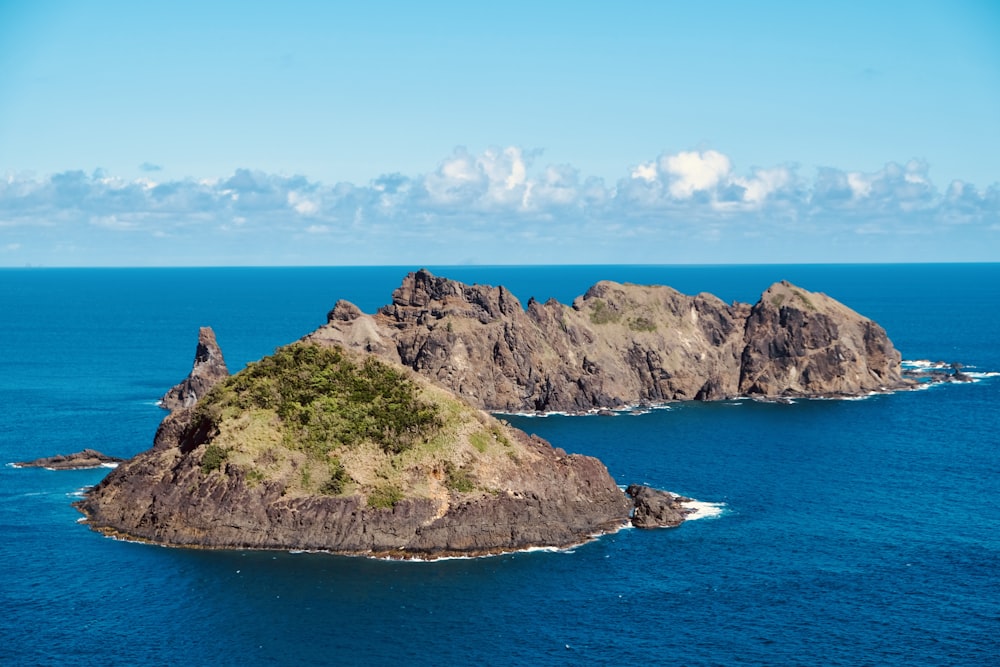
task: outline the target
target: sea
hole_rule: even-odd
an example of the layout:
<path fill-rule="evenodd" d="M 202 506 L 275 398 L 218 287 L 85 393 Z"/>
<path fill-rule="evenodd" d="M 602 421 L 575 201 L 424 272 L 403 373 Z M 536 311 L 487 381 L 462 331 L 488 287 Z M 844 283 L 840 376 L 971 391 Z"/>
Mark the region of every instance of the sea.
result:
<path fill-rule="evenodd" d="M 384 561 L 317 553 L 188 550 L 117 541 L 90 531 L 70 504 L 108 472 L 104 469 L 69 471 L 13 468 L 11 462 L 92 448 L 124 458 L 148 448 L 163 413 L 156 401 L 191 368 L 199 326 L 212 326 L 232 371 L 317 328 L 340 298 L 371 312 L 386 303 L 411 267 L 81 269 L 3 269 L 0 279 L 0 665 L 995 665 L 1000 655 L 1000 292 L 1000 264 L 915 264 L 907 265 L 637 266 L 427 266 L 434 273 L 470 283 L 503 284 L 521 299 L 570 301 L 600 279 L 671 286 L 687 294 L 711 292 L 727 301 L 754 302 L 769 285 L 782 279 L 830 295 L 881 324 L 907 361 L 959 362 L 977 381 L 849 400 L 798 400 L 786 405 L 734 399 L 715 403 L 676 403 L 640 414 L 503 417 L 571 452 L 600 457 L 619 484 L 644 483 L 707 502 L 703 516 L 671 530 L 626 529 L 571 549 L 427 562 Z"/>

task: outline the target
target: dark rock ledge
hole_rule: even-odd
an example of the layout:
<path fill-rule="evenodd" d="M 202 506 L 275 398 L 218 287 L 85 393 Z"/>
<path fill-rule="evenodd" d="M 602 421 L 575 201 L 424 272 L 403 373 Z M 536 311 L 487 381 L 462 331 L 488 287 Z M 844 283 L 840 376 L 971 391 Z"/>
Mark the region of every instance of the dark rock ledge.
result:
<path fill-rule="evenodd" d="M 103 467 L 112 467 L 126 460 L 124 459 L 107 455 L 92 449 L 85 449 L 81 451 L 67 455 L 58 455 L 36 459 L 31 461 L 15 462 L 12 466 L 20 468 L 38 467 L 55 470 L 65 470 L 88 469 Z"/>

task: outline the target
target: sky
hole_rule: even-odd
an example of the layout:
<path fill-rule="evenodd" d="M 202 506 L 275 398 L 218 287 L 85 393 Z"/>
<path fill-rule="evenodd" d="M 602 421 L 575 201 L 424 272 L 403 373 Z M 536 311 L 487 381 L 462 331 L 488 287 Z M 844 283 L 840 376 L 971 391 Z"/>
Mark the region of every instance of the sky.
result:
<path fill-rule="evenodd" d="M 0 266 L 101 266 L 573 264 L 717 264 L 1000 261 L 1000 3 L 994 0 L 790 2 L 732 0 L 600 2 L 249 2 L 0 0 Z"/>

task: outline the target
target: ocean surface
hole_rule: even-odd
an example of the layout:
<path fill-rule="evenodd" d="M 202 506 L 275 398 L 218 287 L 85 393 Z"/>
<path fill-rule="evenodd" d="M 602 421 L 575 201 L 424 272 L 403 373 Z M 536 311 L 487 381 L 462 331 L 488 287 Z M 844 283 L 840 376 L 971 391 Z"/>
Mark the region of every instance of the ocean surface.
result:
<path fill-rule="evenodd" d="M 677 404 L 642 415 L 508 418 L 566 450 L 601 457 L 619 483 L 641 482 L 721 505 L 721 514 L 660 531 L 625 530 L 568 551 L 431 562 L 390 562 L 317 554 L 173 549 L 109 540 L 83 526 L 70 502 L 107 472 L 11 468 L 9 462 L 92 448 L 125 458 L 149 447 L 163 413 L 155 401 L 190 370 L 199 325 L 211 325 L 233 371 L 316 328 L 340 297 L 370 312 L 386 302 L 406 272 L 420 267 L 212 269 L 0 269 L 0 665 L 564 665 L 994 665 L 1000 652 L 1000 376 L 1000 289 L 1000 264 L 979 265 L 731 266 L 429 267 L 436 273 L 468 282 L 504 284 L 520 298 L 572 300 L 599 279 L 666 284 L 686 293 L 711 292 L 726 300 L 754 301 L 772 282 L 783 279 L 830 295 L 882 324 L 905 359 L 959 361 L 982 378 L 974 383 L 844 401 L 797 401 L 790 405 L 734 401 L 710 404 Z"/>

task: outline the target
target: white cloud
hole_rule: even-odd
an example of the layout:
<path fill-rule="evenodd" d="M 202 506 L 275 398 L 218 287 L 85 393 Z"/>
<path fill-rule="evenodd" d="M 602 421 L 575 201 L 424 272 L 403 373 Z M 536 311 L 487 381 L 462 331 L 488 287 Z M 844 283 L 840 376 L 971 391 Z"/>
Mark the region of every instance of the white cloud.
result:
<path fill-rule="evenodd" d="M 648 183 L 655 181 L 658 177 L 656 162 L 652 160 L 652 162 L 640 164 L 631 171 L 631 178 L 645 181 Z"/>
<path fill-rule="evenodd" d="M 295 191 L 287 192 L 287 199 L 288 205 L 298 213 L 304 216 L 311 216 L 316 215 L 319 211 L 319 204 L 315 201 Z"/>
<path fill-rule="evenodd" d="M 941 192 L 935 187 L 926 161 L 889 162 L 876 172 L 823 168 L 806 178 L 793 164 L 738 170 L 728 156 L 716 150 L 668 152 L 623 170 L 623 177 L 612 186 L 569 165 L 539 164 L 540 152 L 505 146 L 474 153 L 459 147 L 426 174 L 388 173 L 366 184 L 325 184 L 300 177 L 240 169 L 228 176 L 153 182 L 147 177 L 129 181 L 103 172 L 72 171 L 42 177 L 13 172 L 0 179 L 0 226 L 5 232 L 4 249 L 38 247 L 37 240 L 62 238 L 66 247 L 111 247 L 115 236 L 159 238 L 161 244 L 190 243 L 192 248 L 222 243 L 256 244 L 262 254 L 290 239 L 311 239 L 315 247 L 369 247 L 357 255 L 359 261 L 388 245 L 404 243 L 416 253 L 423 244 L 474 243 L 488 250 L 503 239 L 560 238 L 598 250 L 607 244 L 630 243 L 639 246 L 711 239 L 715 244 L 738 238 L 785 239 L 794 234 L 832 235 L 841 230 L 889 239 L 904 232 L 956 228 L 986 230 L 1000 221 L 1000 184 L 983 188 L 955 180 Z"/>
<path fill-rule="evenodd" d="M 675 155 L 663 156 L 660 160 L 660 168 L 672 177 L 668 188 L 672 196 L 679 199 L 689 199 L 695 192 L 712 190 L 729 175 L 731 168 L 730 160 L 725 155 L 713 150 L 702 152 L 682 152 Z"/>
<path fill-rule="evenodd" d="M 769 169 L 757 169 L 750 178 L 736 177 L 732 179 L 733 183 L 743 188 L 743 201 L 752 206 L 758 207 L 763 205 L 769 196 L 786 188 L 794 181 L 791 171 L 786 167 L 777 167 Z"/>
<path fill-rule="evenodd" d="M 852 172 L 847 174 L 847 183 L 851 190 L 853 197 L 857 199 L 861 199 L 870 196 L 872 189 L 872 178 L 857 172 Z"/>

